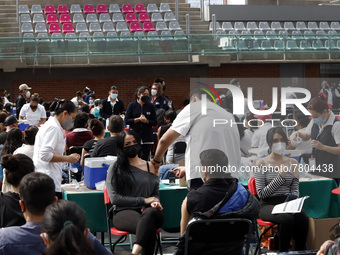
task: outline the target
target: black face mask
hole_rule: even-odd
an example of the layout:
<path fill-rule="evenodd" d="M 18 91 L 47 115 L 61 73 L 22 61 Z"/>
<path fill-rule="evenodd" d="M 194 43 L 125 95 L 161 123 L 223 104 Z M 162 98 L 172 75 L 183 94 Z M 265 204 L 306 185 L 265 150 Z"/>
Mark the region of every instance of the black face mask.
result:
<path fill-rule="evenodd" d="M 129 146 L 124 148 L 124 152 L 127 157 L 132 158 L 136 157 L 139 153 L 141 149 L 141 146 L 138 144 L 134 144 L 136 145 Z"/>
<path fill-rule="evenodd" d="M 145 103 L 149 101 L 149 96 L 142 96 L 141 99 L 141 101 Z"/>
<path fill-rule="evenodd" d="M 30 107 L 32 110 L 37 109 L 37 105 L 30 105 Z"/>

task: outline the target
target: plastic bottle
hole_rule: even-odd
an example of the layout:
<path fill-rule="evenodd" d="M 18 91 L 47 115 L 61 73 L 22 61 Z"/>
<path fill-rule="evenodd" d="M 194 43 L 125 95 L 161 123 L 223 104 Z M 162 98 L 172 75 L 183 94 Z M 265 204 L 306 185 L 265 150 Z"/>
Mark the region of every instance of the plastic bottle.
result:
<path fill-rule="evenodd" d="M 299 171 L 299 172 L 300 176 L 300 178 L 305 178 L 306 176 L 306 165 L 302 156 L 301 159 L 300 164 L 302 167 L 302 171 Z M 301 169 L 301 168 L 299 165 L 299 170 Z"/>

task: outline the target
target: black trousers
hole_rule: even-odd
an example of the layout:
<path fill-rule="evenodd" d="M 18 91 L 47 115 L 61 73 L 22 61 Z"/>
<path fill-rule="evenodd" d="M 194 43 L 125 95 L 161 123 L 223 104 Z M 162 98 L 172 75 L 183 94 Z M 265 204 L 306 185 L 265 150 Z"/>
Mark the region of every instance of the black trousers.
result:
<path fill-rule="evenodd" d="M 142 144 L 141 146 L 142 156 L 141 158 L 146 161 L 150 160 L 149 159 L 149 157 L 151 149 L 152 144 Z"/>
<path fill-rule="evenodd" d="M 164 220 L 163 213 L 157 209 L 151 207 L 147 207 L 142 213 L 138 211 L 134 210 L 124 210 L 117 213 L 113 216 L 113 222 L 115 227 L 120 230 L 127 231 L 136 235 L 136 244 L 142 245 L 143 249 L 142 254 L 147 255 L 151 255 L 154 253 L 156 238 L 156 230 L 161 227 Z"/>
<path fill-rule="evenodd" d="M 288 251 L 289 245 L 292 237 L 295 241 L 295 250 L 306 250 L 306 241 L 308 233 L 309 225 L 309 221 L 306 213 L 302 209 L 301 213 L 289 214 L 291 213 L 279 214 L 271 214 L 272 211 L 275 205 L 285 202 L 286 196 L 276 196 L 265 199 L 260 202 L 261 207 L 259 216 L 263 220 L 270 221 L 279 224 L 279 248 L 280 252 Z"/>

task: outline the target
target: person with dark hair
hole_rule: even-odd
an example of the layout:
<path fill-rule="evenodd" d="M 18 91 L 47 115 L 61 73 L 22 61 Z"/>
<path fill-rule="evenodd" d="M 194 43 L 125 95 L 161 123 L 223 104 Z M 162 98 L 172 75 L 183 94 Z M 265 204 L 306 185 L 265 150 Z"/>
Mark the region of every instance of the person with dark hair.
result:
<path fill-rule="evenodd" d="M 24 137 L 24 144 L 20 147 L 15 150 L 13 154 L 15 155 L 21 153 L 19 154 L 24 154 L 31 158 L 33 161 L 34 148 L 35 138 L 38 131 L 39 130 L 37 126 L 31 125 L 32 126 L 28 126 L 25 130 Z"/>
<path fill-rule="evenodd" d="M 82 104 L 81 111 L 81 112 L 89 114 L 90 112 L 90 106 L 88 104 L 84 104 L 83 106 Z"/>
<path fill-rule="evenodd" d="M 291 238 L 295 239 L 295 250 L 306 250 L 306 243 L 309 225 L 309 220 L 303 209 L 300 213 L 290 214 L 291 213 L 272 214 L 272 211 L 275 205 L 295 199 L 299 197 L 299 177 L 298 164 L 297 160 L 284 156 L 283 154 L 288 144 L 288 139 L 284 131 L 281 128 L 275 127 L 268 130 L 266 138 L 268 144 L 271 151 L 271 153 L 267 156 L 258 160 L 255 165 L 260 169 L 254 173 L 257 193 L 260 199 L 260 203 L 261 207 L 259 217 L 264 220 L 279 224 L 279 248 L 280 252 L 284 252 L 288 251 Z"/>
<path fill-rule="evenodd" d="M 321 88 L 320 93 L 322 93 L 326 95 L 327 104 L 331 106 L 332 107 L 334 102 L 335 96 L 335 90 L 327 81 L 323 81 L 321 85 Z"/>
<path fill-rule="evenodd" d="M 99 102 L 100 116 L 102 117 L 103 123 L 105 127 L 109 124 L 108 121 L 112 115 L 121 115 L 125 113 L 125 107 L 123 101 L 119 98 L 118 97 L 118 87 L 116 86 L 111 86 L 110 91 L 107 93 L 109 94 L 108 98 L 105 98 Z"/>
<path fill-rule="evenodd" d="M 1 135 L 4 131 L 6 134 L 6 127 L 4 123 L 5 119 L 9 116 L 4 112 L 0 112 L 0 137 L 3 135 Z M 0 142 L 0 146 L 2 144 L 4 144 Z"/>
<path fill-rule="evenodd" d="M 94 102 L 96 98 L 95 94 L 91 93 L 93 94 L 90 94 L 88 95 L 89 99 L 89 103 L 88 103 L 90 106 L 92 108 L 94 104 Z"/>
<path fill-rule="evenodd" d="M 159 109 L 164 109 L 166 112 L 169 108 L 168 103 L 167 104 L 167 100 L 163 95 L 163 88 L 162 84 L 158 83 L 154 83 L 151 88 L 151 94 L 152 96 L 150 100 L 150 103 L 153 104 L 156 110 Z"/>
<path fill-rule="evenodd" d="M 23 120 L 25 119 L 27 120 L 29 125 L 35 125 L 39 127 L 40 126 L 46 122 L 46 115 L 45 108 L 41 105 L 38 102 L 38 97 L 31 97 L 30 102 L 26 104 L 21 108 L 19 116 L 19 120 Z"/>
<path fill-rule="evenodd" d="M 66 140 L 66 150 L 67 150 L 72 146 L 82 146 L 88 141 L 94 138 L 92 132 L 87 129 L 89 119 L 89 115 L 86 113 L 82 112 L 77 114 L 74 120 L 73 124 L 73 128 L 72 132 L 67 134 L 65 138 Z"/>
<path fill-rule="evenodd" d="M 11 226 L 20 226 L 26 223 L 19 204 L 20 197 L 19 196 L 19 186 L 20 182 L 25 175 L 34 172 L 34 165 L 32 159 L 23 154 L 12 155 L 6 154 L 1 157 L 1 164 L 4 169 L 4 173 L 6 178 L 6 182 L 11 186 L 9 190 L 5 193 L 0 192 L 0 228 L 3 228 Z M 1 248 L 0 251 L 1 254 Z"/>
<path fill-rule="evenodd" d="M 16 101 L 15 106 L 16 104 L 16 118 L 19 119 L 19 114 L 23 105 L 25 105 L 29 100 L 31 96 L 30 90 L 33 88 L 27 86 L 29 85 L 26 84 L 21 84 L 19 87 L 19 91 L 20 93 L 17 98 Z"/>
<path fill-rule="evenodd" d="M 47 120 L 49 118 L 51 114 L 50 110 L 51 102 L 43 102 L 42 105 L 44 107 L 46 114 L 46 115 Z"/>
<path fill-rule="evenodd" d="M 100 99 L 95 99 L 93 105 L 93 107 L 90 112 L 96 119 L 102 119 L 100 115 L 100 109 L 99 107 Z M 104 123 L 103 124 L 104 126 Z"/>
<path fill-rule="evenodd" d="M 204 219 L 246 218 L 252 220 L 258 215 L 260 207 L 257 199 L 238 182 L 237 179 L 231 177 L 230 173 L 225 173 L 216 169 L 216 166 L 227 169 L 228 165 L 228 159 L 226 155 L 223 151 L 215 149 L 208 149 L 200 153 L 201 170 L 200 171 L 204 184 L 190 191 L 182 203 L 181 212 L 181 217 L 180 230 L 181 234 L 180 241 L 176 246 L 175 255 L 179 255 L 184 254 L 184 249 L 185 233 L 188 223 L 193 220 Z M 223 248 L 219 247 L 211 247 L 209 254 L 242 254 L 242 249 L 244 244 L 243 240 L 240 242 L 226 243 Z M 192 254 L 198 254 L 204 250 L 209 249 L 203 245 L 199 247 L 191 246 Z"/>
<path fill-rule="evenodd" d="M 14 104 L 9 101 L 10 99 L 10 92 L 6 90 L 5 90 L 3 95 L 4 101 L 4 105 L 6 105 L 7 103 Z"/>
<path fill-rule="evenodd" d="M 6 129 L 4 132 L 0 133 L 0 145 L 4 144 L 7 138 L 9 131 L 13 129 L 14 128 L 18 128 L 18 124 L 17 120 L 14 115 L 9 115 L 11 116 L 7 116 L 4 121 L 4 125 Z"/>
<path fill-rule="evenodd" d="M 89 99 L 90 99 L 90 95 L 93 94 L 93 93 L 90 88 L 86 86 L 83 91 L 84 93 L 84 101 L 86 104 L 90 104 Z"/>
<path fill-rule="evenodd" d="M 23 142 L 23 136 L 22 131 L 18 128 L 12 128 L 8 133 L 8 135 L 4 144 L 1 150 L 1 155 L 8 154 L 13 154 L 16 149 L 22 146 Z"/>
<path fill-rule="evenodd" d="M 153 254 L 156 237 L 156 230 L 162 225 L 163 221 L 162 206 L 159 200 L 159 181 L 155 174 L 155 169 L 153 165 L 139 157 L 141 150 L 140 141 L 136 133 L 132 130 L 126 130 L 121 132 L 117 139 L 117 160 L 114 165 L 110 166 L 106 181 L 106 185 L 111 202 L 114 207 L 114 211 L 113 222 L 116 227 L 121 230 L 136 234 L 136 241 L 133 247 L 132 254 Z"/>
<path fill-rule="evenodd" d="M 5 104 L 3 107 L 3 111 L 9 115 L 12 115 L 13 109 L 13 105 L 9 103 Z"/>
<path fill-rule="evenodd" d="M 340 121 L 335 116 L 333 112 L 329 109 L 328 104 L 324 95 L 320 93 L 318 97 L 312 98 L 308 104 L 307 108 L 313 118 L 307 127 L 304 132 L 298 132 L 291 138 L 296 139 L 299 137 L 304 141 L 311 139 L 313 148 L 312 154 L 316 162 L 315 168 L 328 171 L 331 166 L 335 170 L 336 180 L 339 185 L 340 179 L 339 180 L 340 157 Z M 317 174 L 321 172 L 314 172 Z"/>
<path fill-rule="evenodd" d="M 62 169 L 61 162 L 76 163 L 80 158 L 80 154 L 62 155 L 65 149 L 64 130 L 70 130 L 73 125 L 73 121 L 77 113 L 76 107 L 71 101 L 65 100 L 59 100 L 51 106 L 51 110 L 55 112 L 55 115 L 48 120 L 39 130 L 37 134 L 34 149 L 34 155 L 33 157 L 36 171 L 48 174 L 55 182 L 56 194 L 60 199 L 62 196 L 61 191 Z"/>
<path fill-rule="evenodd" d="M 98 141 L 104 138 L 105 132 L 104 126 L 103 126 L 102 122 L 96 119 L 92 119 L 90 122 L 89 127 L 92 132 L 94 139 L 88 140 L 84 145 L 82 150 L 81 161 L 80 163 L 83 167 L 84 163 L 84 157 L 85 155 L 89 155 L 91 157 L 93 151 Z"/>
<path fill-rule="evenodd" d="M 85 103 L 83 100 L 83 93 L 81 91 L 77 91 L 76 94 L 76 96 L 71 99 L 71 102 L 73 102 L 77 109 Z"/>
<path fill-rule="evenodd" d="M 43 255 L 57 255 L 61 254 L 84 255 L 94 255 L 96 254 L 95 250 L 91 246 L 87 239 L 90 230 L 86 226 L 86 216 L 84 210 L 74 202 L 62 200 L 48 206 L 45 212 L 42 225 L 43 231 L 41 236 L 47 246 L 47 248 L 43 251 Z"/>
<path fill-rule="evenodd" d="M 59 199 L 55 196 L 55 188 L 54 181 L 46 174 L 34 172 L 26 175 L 20 183 L 19 188 L 20 199 L 19 203 L 22 211 L 27 223 L 22 226 L 9 227 L 5 229 L 0 230 L 0 254 L 13 255 L 22 254 L 37 255 L 41 255 L 46 247 L 43 239 L 40 235 L 42 234 L 42 227 L 44 214 L 47 207 Z M 95 250 L 96 254 L 108 255 L 113 254 L 103 247 L 95 237 L 90 233 L 88 233 L 87 238 L 91 247 Z"/>
<path fill-rule="evenodd" d="M 150 102 L 149 95 L 149 91 L 147 87 L 143 86 L 137 89 L 135 97 L 136 97 L 136 101 L 130 102 L 127 109 L 125 117 L 125 124 L 130 126 L 128 127 L 133 130 L 138 134 L 141 139 L 142 153 L 142 159 L 148 160 L 152 143 L 153 145 L 153 133 L 152 126 L 155 126 L 157 123 L 157 118 L 154 106 Z"/>
<path fill-rule="evenodd" d="M 98 157 L 115 156 L 117 155 L 116 151 L 117 143 L 117 137 L 120 133 L 120 132 L 124 130 L 124 122 L 122 118 L 118 115 L 114 115 L 110 117 L 109 124 L 110 137 L 107 137 L 98 141 L 93 150 L 91 157 Z"/>
<path fill-rule="evenodd" d="M 307 127 L 310 122 L 309 116 L 306 115 L 302 113 L 299 109 L 295 109 L 293 112 L 293 117 L 297 124 L 296 123 L 295 129 L 296 131 L 291 134 L 290 139 L 290 143 L 287 148 L 289 150 L 297 150 L 301 151 L 301 154 L 311 154 L 312 152 L 312 148 L 311 139 L 310 139 L 306 141 L 302 141 L 302 139 L 297 137 L 295 134 L 297 132 L 305 132 L 305 131 Z M 295 138 L 295 139 L 292 138 L 296 137 Z"/>

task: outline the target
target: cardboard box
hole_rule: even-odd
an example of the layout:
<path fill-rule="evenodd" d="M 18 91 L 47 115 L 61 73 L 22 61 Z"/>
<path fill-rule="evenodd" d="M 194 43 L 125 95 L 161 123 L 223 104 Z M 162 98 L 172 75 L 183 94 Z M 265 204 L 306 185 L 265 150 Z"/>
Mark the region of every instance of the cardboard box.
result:
<path fill-rule="evenodd" d="M 333 240 L 338 237 L 336 233 L 340 233 L 340 218 L 333 218 L 317 219 L 309 217 L 309 230 L 307 240 L 307 249 L 312 250 L 318 250 L 323 243 L 327 240 Z"/>

